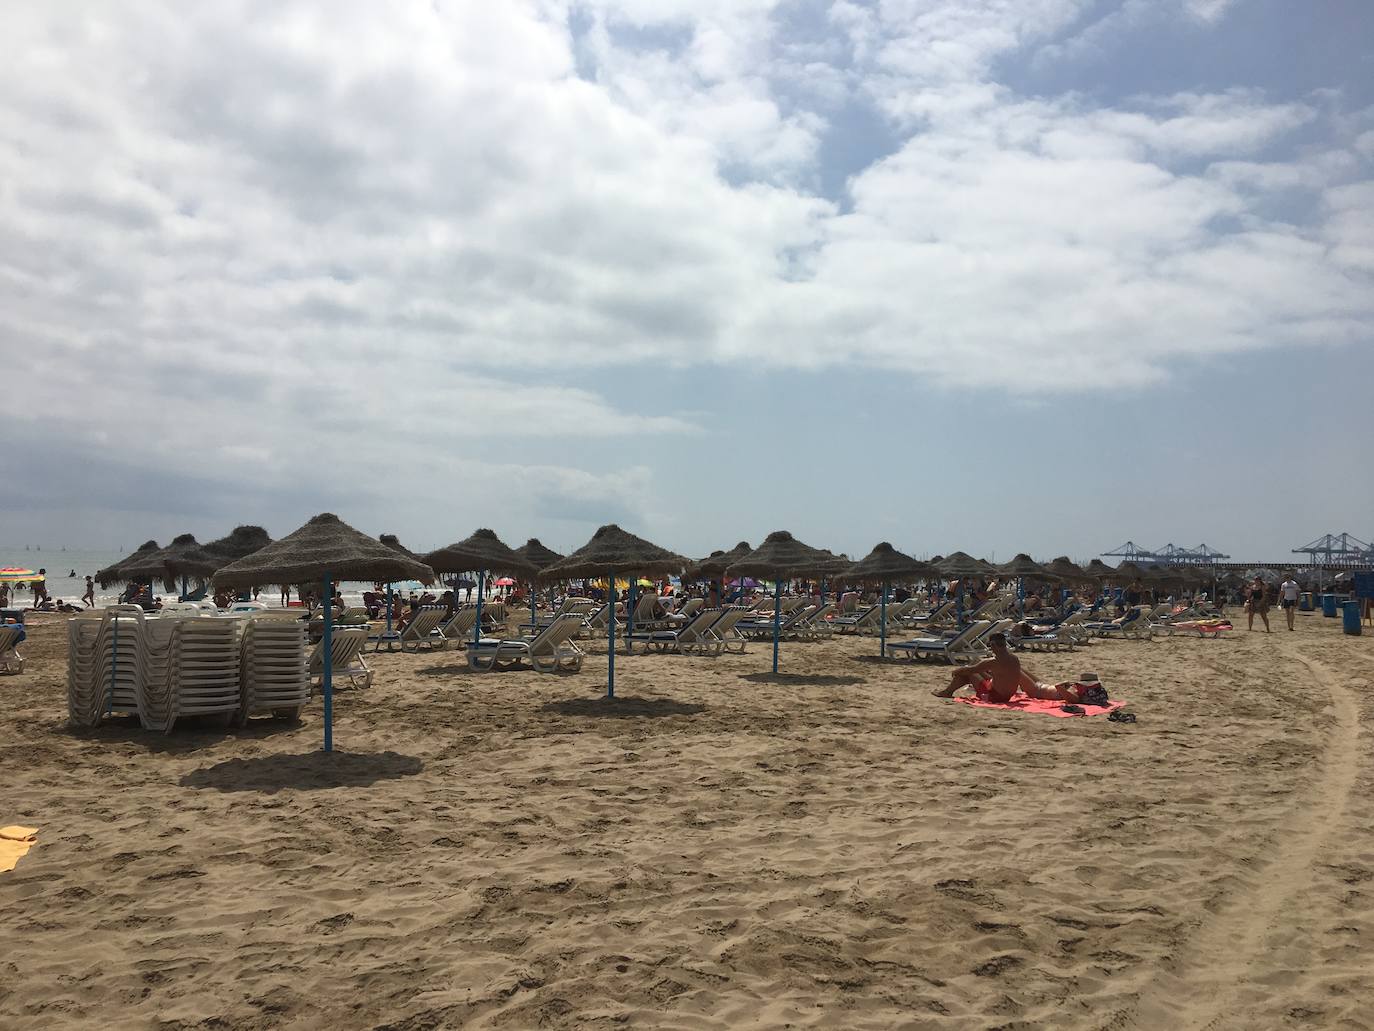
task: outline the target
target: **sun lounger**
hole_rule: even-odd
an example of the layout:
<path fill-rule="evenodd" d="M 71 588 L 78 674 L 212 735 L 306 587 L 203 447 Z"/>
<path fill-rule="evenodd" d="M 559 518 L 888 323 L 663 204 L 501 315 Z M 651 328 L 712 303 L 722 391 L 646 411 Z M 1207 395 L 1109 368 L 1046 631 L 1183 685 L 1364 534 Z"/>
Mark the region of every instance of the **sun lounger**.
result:
<path fill-rule="evenodd" d="M 983 620 L 968 625 L 951 638 L 922 638 L 907 642 L 889 643 L 886 648 L 890 652 L 904 652 L 912 659 L 943 659 L 951 664 L 962 661 L 969 661 L 989 652 L 985 640 L 991 633 L 1004 630 L 1012 624 L 1011 620 Z"/>
<path fill-rule="evenodd" d="M 720 642 L 720 647 L 724 651 L 736 654 L 745 654 L 748 639 L 738 632 L 737 625 L 748 614 L 749 610 L 737 607 L 725 609 L 718 619 L 707 628 L 706 633 L 708 639 Z"/>
<path fill-rule="evenodd" d="M 24 666 L 24 660 L 17 650 L 17 646 L 24 631 L 22 627 L 14 625 L 0 625 L 0 668 L 9 673 L 19 674 L 23 672 Z"/>
<path fill-rule="evenodd" d="M 831 620 L 836 611 L 836 606 L 832 603 L 827 603 L 809 615 L 794 627 L 797 638 L 805 640 L 818 640 L 830 638 L 835 633 Z"/>
<path fill-rule="evenodd" d="M 331 668 L 334 685 L 339 686 L 339 678 L 347 678 L 350 686 L 366 688 L 372 686 L 373 672 L 367 665 L 363 657 L 363 651 L 367 642 L 367 631 L 362 629 L 341 629 L 332 633 L 332 653 Z M 324 644 L 320 641 L 310 656 L 308 670 L 312 686 L 322 684 L 324 651 Z"/>
<path fill-rule="evenodd" d="M 840 616 L 830 621 L 833 632 L 842 634 L 877 633 L 881 623 L 881 607 L 877 605 L 872 605 L 852 616 Z"/>
<path fill-rule="evenodd" d="M 910 627 L 932 626 L 948 622 L 954 618 L 956 605 L 954 600 L 946 600 L 928 613 L 924 614 L 907 613 L 899 618 L 902 623 Z"/>
<path fill-rule="evenodd" d="M 735 631 L 741 636 L 753 639 L 771 638 L 774 633 L 774 621 L 771 616 L 765 620 L 757 618 L 737 621 Z M 803 624 L 808 614 L 807 609 L 803 608 L 781 617 L 779 621 L 777 633 L 780 638 L 793 635 L 798 624 Z"/>
<path fill-rule="evenodd" d="M 551 673 L 561 670 L 576 671 L 581 668 L 585 655 L 572 639 L 584 623 L 578 615 L 566 615 L 530 638 L 500 639 L 484 638 L 469 648 L 468 660 L 471 667 L 480 671 L 505 670 L 518 667 L 526 660 L 536 672 Z"/>
<path fill-rule="evenodd" d="M 461 648 L 472 640 L 476 617 L 476 607 L 466 607 L 457 610 L 447 622 L 441 622 L 438 633 L 451 644 Z"/>
<path fill-rule="evenodd" d="M 445 613 L 445 608 L 434 607 L 420 609 L 401 632 L 398 640 L 402 651 L 441 650 L 447 646 L 449 640 L 442 635 L 435 633 Z"/>
<path fill-rule="evenodd" d="M 707 629 L 718 620 L 724 610 L 719 608 L 701 610 L 686 624 L 677 630 L 665 629 L 641 633 L 637 631 L 625 637 L 625 648 L 627 653 L 633 653 L 635 645 L 639 645 L 644 653 L 653 650 L 663 652 L 693 650 L 718 654 L 723 650 L 723 642 L 706 636 Z"/>
<path fill-rule="evenodd" d="M 536 617 L 534 621 L 520 624 L 519 628 L 523 635 L 531 636 L 539 630 L 550 625 L 563 615 L 576 614 L 584 618 L 596 608 L 595 602 L 591 599 L 577 596 L 570 596 L 563 599 L 557 609 L 546 615 Z"/>
<path fill-rule="evenodd" d="M 1148 617 L 1147 610 L 1143 607 L 1135 607 L 1119 622 L 1084 623 L 1084 626 L 1095 636 L 1106 638 L 1115 637 L 1126 639 L 1150 639 L 1154 634 Z"/>

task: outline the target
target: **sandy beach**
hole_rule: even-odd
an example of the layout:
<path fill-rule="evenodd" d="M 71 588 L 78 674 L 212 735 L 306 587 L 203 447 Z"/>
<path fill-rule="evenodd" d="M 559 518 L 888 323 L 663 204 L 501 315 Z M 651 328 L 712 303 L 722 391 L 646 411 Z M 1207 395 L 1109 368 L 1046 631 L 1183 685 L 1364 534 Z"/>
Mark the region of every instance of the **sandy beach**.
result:
<path fill-rule="evenodd" d="M 1374 638 L 1343 636 L 1336 621 L 1303 614 L 1297 632 L 1096 644 L 1078 652 L 1025 658 L 1047 680 L 1093 668 L 1140 719 L 1135 725 L 985 711 L 929 697 L 949 669 L 878 661 L 874 638 L 784 644 L 784 677 L 772 679 L 763 643 L 742 656 L 618 658 L 618 702 L 604 703 L 604 653 L 574 675 L 472 674 L 454 653 L 373 656 L 374 688 L 337 694 L 336 755 L 322 755 L 319 697 L 298 726 L 258 720 L 239 733 L 189 728 L 153 735 L 122 719 L 89 734 L 65 729 L 65 628 L 60 618 L 33 618 L 24 675 L 0 678 L 0 822 L 40 827 L 39 843 L 0 884 L 0 1027 L 437 1029 L 446 1027 L 1249 1028 L 1374 1026 L 1374 765 L 1368 739 Z"/>

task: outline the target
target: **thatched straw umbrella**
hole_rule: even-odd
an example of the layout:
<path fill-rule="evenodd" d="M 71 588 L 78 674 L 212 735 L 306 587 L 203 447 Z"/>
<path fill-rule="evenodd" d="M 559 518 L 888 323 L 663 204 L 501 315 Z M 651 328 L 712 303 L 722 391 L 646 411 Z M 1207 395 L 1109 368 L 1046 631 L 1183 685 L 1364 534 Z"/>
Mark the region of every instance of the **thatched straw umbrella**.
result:
<path fill-rule="evenodd" d="M 769 534 L 761 546 L 728 567 L 727 573 L 737 576 L 752 576 L 775 580 L 775 600 L 772 671 L 775 676 L 778 671 L 781 612 L 781 592 L 783 579 L 792 577 L 831 574 L 839 571 L 836 566 L 837 556 L 825 550 L 813 548 L 798 541 L 787 531 L 776 531 Z"/>
<path fill-rule="evenodd" d="M 175 590 L 180 579 L 180 597 L 183 601 L 187 594 L 187 577 L 207 578 L 223 564 L 221 559 L 208 551 L 196 541 L 194 534 L 180 534 L 167 546 L 159 550 L 149 553 L 122 566 L 122 572 L 126 579 L 162 579 L 167 590 Z"/>
<path fill-rule="evenodd" d="M 1018 553 L 1012 560 L 999 566 L 999 570 L 1002 574 L 1017 578 L 1018 605 L 1021 613 L 1024 617 L 1025 585 L 1026 577 L 1045 581 L 1058 581 L 1059 577 L 1024 553 Z"/>
<path fill-rule="evenodd" d="M 689 564 L 689 560 L 628 532 L 612 523 L 599 528 L 588 543 L 565 558 L 541 570 L 543 577 L 551 579 L 568 579 L 606 576 L 608 584 L 608 675 L 607 698 L 614 698 L 615 600 L 615 577 L 621 573 L 645 575 L 668 575 L 679 573 Z"/>
<path fill-rule="evenodd" d="M 491 529 L 480 528 L 464 540 L 428 553 L 424 558 L 425 562 L 438 573 L 458 573 L 468 571 L 478 572 L 477 610 L 473 631 L 474 650 L 481 637 L 481 618 L 486 575 L 490 573 L 532 576 L 537 570 L 536 565 L 505 545 Z M 457 601 L 457 587 L 455 582 L 454 595 L 455 608 Z"/>
<path fill-rule="evenodd" d="M 1094 558 L 1087 566 L 1083 567 L 1084 575 L 1096 581 L 1101 582 L 1112 581 L 1119 576 L 1118 570 L 1108 565 L 1098 558 Z"/>
<path fill-rule="evenodd" d="M 942 559 L 935 566 L 942 574 L 955 578 L 959 581 L 956 598 L 956 610 L 957 622 L 962 626 L 964 613 L 963 599 L 964 595 L 963 584 L 964 579 L 986 576 L 996 571 L 994 567 L 961 551 L 957 551 Z"/>
<path fill-rule="evenodd" d="M 743 558 L 753 550 L 747 542 L 741 541 L 733 548 L 727 551 L 717 550 L 684 571 L 683 580 L 708 580 L 724 576 L 726 569 L 735 562 Z"/>
<path fill-rule="evenodd" d="M 386 626 L 381 639 L 377 642 L 376 649 L 380 649 L 381 645 L 385 643 L 389 651 L 393 651 L 400 635 L 393 631 L 393 584 L 389 580 L 386 584 Z M 378 539 L 379 543 L 392 550 L 416 562 L 421 562 L 420 557 L 403 546 L 396 534 L 382 533 Z"/>
<path fill-rule="evenodd" d="M 1046 565 L 1047 570 L 1053 573 L 1066 582 L 1082 582 L 1086 576 L 1085 571 L 1066 556 L 1059 556 Z"/>
<path fill-rule="evenodd" d="M 542 579 L 538 571 L 562 559 L 564 556 L 546 547 L 536 538 L 530 538 L 524 546 L 514 549 L 515 553 L 533 565 L 536 571 L 531 577 L 530 606 L 531 624 L 537 624 L 536 601 L 536 593 L 533 587 Z M 550 603 L 552 607 L 553 590 L 550 586 Z"/>
<path fill-rule="evenodd" d="M 1132 561 L 1127 561 L 1122 563 L 1116 568 L 1115 573 L 1122 583 L 1127 584 L 1136 579 L 1143 579 L 1145 573 L 1144 569 Z"/>
<path fill-rule="evenodd" d="M 127 578 L 123 572 L 124 567 L 136 560 L 140 560 L 155 552 L 160 550 L 159 545 L 153 540 L 148 540 L 134 552 L 109 566 L 97 571 L 94 578 L 100 585 L 103 590 L 115 584 L 126 582 Z"/>
<path fill-rule="evenodd" d="M 234 561 L 247 556 L 271 543 L 271 538 L 263 527 L 253 525 L 239 525 L 232 532 L 224 537 L 204 545 L 204 550 L 222 558 L 227 562 Z"/>
<path fill-rule="evenodd" d="M 344 581 L 388 582 L 408 578 L 431 584 L 435 576 L 429 567 L 386 546 L 351 527 L 330 512 L 317 515 L 298 530 L 216 571 L 212 581 L 218 586 L 237 588 L 279 583 L 322 583 L 325 604 L 322 676 L 324 705 L 324 751 L 332 751 L 332 614 L 333 583 Z"/>
<path fill-rule="evenodd" d="M 888 541 L 877 544 L 868 556 L 846 569 L 843 574 L 844 580 L 880 581 L 882 585 L 880 637 L 880 657 L 885 657 L 886 627 L 886 615 L 889 587 L 892 580 L 934 576 L 937 571 L 930 565 L 898 551 Z"/>

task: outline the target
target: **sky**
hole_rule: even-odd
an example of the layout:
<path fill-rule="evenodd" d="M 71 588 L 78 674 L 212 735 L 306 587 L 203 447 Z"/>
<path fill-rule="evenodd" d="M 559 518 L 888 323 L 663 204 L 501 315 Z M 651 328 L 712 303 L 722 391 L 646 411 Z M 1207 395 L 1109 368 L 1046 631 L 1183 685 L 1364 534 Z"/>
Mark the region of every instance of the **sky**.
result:
<path fill-rule="evenodd" d="M 489 526 L 513 546 L 532 536 L 568 552 L 609 521 L 692 557 L 785 527 L 807 543 L 860 556 L 883 539 L 910 553 L 1090 558 L 1121 543 L 1210 545 L 1238 558 L 1275 559 L 1330 530 L 1374 539 L 1374 4 L 1358 0 L 483 0 L 49 3 L 15 7 L 0 38 L 0 362 L 5 370 L 0 535 L 5 544 L 112 548 L 191 531 L 204 541 L 251 522 L 281 537 L 321 510 L 424 551 Z"/>

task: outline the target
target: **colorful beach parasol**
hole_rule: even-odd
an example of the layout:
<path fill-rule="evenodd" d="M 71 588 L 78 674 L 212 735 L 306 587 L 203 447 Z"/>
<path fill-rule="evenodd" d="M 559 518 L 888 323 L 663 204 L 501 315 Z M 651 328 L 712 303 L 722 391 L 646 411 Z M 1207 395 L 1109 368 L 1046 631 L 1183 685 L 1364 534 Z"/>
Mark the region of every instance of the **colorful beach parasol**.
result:
<path fill-rule="evenodd" d="M 42 582 L 46 577 L 35 570 L 15 567 L 0 568 L 0 583 L 15 583 Z"/>

